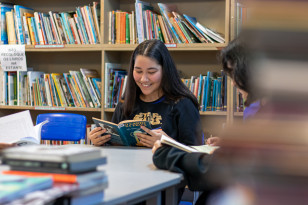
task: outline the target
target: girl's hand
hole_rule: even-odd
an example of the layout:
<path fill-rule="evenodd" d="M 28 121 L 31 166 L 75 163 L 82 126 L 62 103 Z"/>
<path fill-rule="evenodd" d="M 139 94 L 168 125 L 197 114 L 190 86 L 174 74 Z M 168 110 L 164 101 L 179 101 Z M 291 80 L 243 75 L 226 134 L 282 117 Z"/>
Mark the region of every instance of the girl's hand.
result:
<path fill-rule="evenodd" d="M 221 138 L 219 137 L 211 137 L 207 139 L 206 144 L 208 145 L 215 146 L 219 146 L 221 142 Z"/>
<path fill-rule="evenodd" d="M 152 153 L 154 154 L 158 148 L 162 146 L 161 142 L 159 141 L 161 140 L 157 140 L 154 144 L 153 148 L 152 149 Z"/>
<path fill-rule="evenodd" d="M 89 138 L 92 142 L 92 144 L 96 146 L 100 146 L 104 144 L 110 140 L 111 139 L 111 135 L 105 135 L 101 136 L 106 132 L 106 129 L 102 129 L 101 127 L 97 127 L 92 130 L 91 130 L 89 134 Z"/>
<path fill-rule="evenodd" d="M 161 130 L 151 130 L 143 126 L 141 126 L 142 129 L 149 134 L 149 135 L 138 133 L 136 134 L 142 144 L 147 147 L 151 147 L 151 149 L 154 145 L 154 144 L 156 141 L 161 139 L 162 134 L 167 135 Z"/>

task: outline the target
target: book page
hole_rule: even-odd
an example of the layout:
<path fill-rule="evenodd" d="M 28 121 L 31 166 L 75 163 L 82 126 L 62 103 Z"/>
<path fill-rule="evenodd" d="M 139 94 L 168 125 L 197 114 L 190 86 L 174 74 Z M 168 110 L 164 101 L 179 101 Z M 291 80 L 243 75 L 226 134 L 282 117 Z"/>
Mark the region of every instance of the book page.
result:
<path fill-rule="evenodd" d="M 0 131 L 1 129 L 0 138 L 0 142 L 9 143 L 13 143 L 18 141 L 22 138 L 27 137 L 33 137 L 36 135 L 35 134 L 31 117 L 29 110 L 27 110 L 0 118 Z"/>
<path fill-rule="evenodd" d="M 212 154 L 215 150 L 219 148 L 218 146 L 205 145 L 201 145 L 199 146 L 190 146 L 192 147 L 198 151 L 199 152 L 210 154 Z"/>
<path fill-rule="evenodd" d="M 163 143 L 177 148 L 190 153 L 191 152 L 197 152 L 197 150 L 193 148 L 180 143 L 173 139 L 164 135 L 162 135 L 161 139 L 161 143 Z"/>

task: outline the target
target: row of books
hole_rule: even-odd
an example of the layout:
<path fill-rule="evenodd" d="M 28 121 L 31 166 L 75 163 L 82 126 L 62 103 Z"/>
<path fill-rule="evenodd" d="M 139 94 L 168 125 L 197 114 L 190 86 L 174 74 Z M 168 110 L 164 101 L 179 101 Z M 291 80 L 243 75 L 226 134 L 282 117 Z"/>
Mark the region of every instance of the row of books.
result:
<path fill-rule="evenodd" d="M 110 11 L 109 14 L 109 36 L 108 43 L 111 44 L 135 44 L 137 43 L 137 39 L 135 23 L 135 15 L 134 10 L 130 13 L 118 10 L 119 11 Z"/>
<path fill-rule="evenodd" d="M 105 91 L 104 102 L 105 108 L 115 108 L 121 98 L 123 97 L 126 85 L 127 79 L 127 71 L 123 69 L 120 69 L 123 67 L 119 64 L 110 63 L 106 63 L 105 66 L 105 88 L 104 86 Z"/>
<path fill-rule="evenodd" d="M 226 111 L 227 105 L 227 76 L 222 72 L 220 77 L 216 72 L 207 71 L 207 75 L 191 76 L 191 79 L 181 79 L 184 83 L 196 97 L 201 107 L 200 111 Z"/>
<path fill-rule="evenodd" d="M 93 5 L 88 5 L 77 7 L 75 12 L 56 12 L 50 11 L 46 13 L 35 11 L 32 8 L 28 8 L 20 5 L 15 5 L 7 3 L 0 3 L 1 20 L 0 29 L 1 35 L 0 44 L 25 44 L 29 45 L 76 44 L 95 44 L 101 42 L 100 27 L 100 4 L 97 2 L 93 2 Z"/>
<path fill-rule="evenodd" d="M 168 44 L 171 43 L 224 43 L 225 41 L 222 35 L 200 24 L 197 19 L 188 15 L 179 13 L 176 4 L 170 4 L 158 3 L 160 14 L 154 10 L 150 3 L 136 0 L 135 7 L 135 12 L 113 11 L 109 12 L 109 44 L 133 44 L 137 42 L 141 43 L 145 40 L 158 39 Z M 136 24 L 134 21 L 134 16 L 136 19 Z"/>
<path fill-rule="evenodd" d="M 96 70 L 81 68 L 80 71 L 69 71 L 69 73 L 52 73 L 50 74 L 39 71 L 0 71 L 0 83 L 2 87 L 0 90 L 0 105 L 37 106 L 64 107 L 88 107 L 97 108 L 101 106 L 100 101 L 101 103 L 101 78 Z"/>

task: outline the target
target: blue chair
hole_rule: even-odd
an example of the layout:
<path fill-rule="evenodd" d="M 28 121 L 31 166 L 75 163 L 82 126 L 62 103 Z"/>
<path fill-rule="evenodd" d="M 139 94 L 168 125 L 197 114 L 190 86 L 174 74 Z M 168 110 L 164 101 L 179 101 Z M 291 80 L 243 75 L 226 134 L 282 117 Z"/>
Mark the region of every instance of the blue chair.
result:
<path fill-rule="evenodd" d="M 36 124 L 38 124 L 48 119 L 48 123 L 47 123 L 42 126 L 41 135 L 41 140 L 47 140 L 70 141 L 78 141 L 85 138 L 86 130 L 86 124 L 87 120 L 85 116 L 84 115 L 68 113 L 48 113 L 44 114 L 39 114 L 37 117 Z"/>

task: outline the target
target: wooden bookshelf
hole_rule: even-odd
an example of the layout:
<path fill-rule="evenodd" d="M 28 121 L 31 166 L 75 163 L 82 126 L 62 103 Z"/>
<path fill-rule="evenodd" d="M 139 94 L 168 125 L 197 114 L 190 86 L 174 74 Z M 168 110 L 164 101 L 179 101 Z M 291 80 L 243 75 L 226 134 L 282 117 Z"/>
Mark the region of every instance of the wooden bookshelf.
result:
<path fill-rule="evenodd" d="M 86 112 L 101 112 L 101 109 L 99 108 L 90 108 L 72 107 L 58 107 L 40 106 L 12 106 L 2 105 L 1 104 L 0 109 L 15 110 L 35 110 L 50 111 L 69 111 Z"/>
<path fill-rule="evenodd" d="M 237 117 L 243 117 L 243 112 L 234 112 L 234 116 Z"/>
<path fill-rule="evenodd" d="M 145 1 L 150 2 L 155 11 L 159 11 L 157 4 L 158 2 L 176 4 L 178 9 L 179 13 L 196 17 L 200 23 L 214 29 L 220 33 L 224 34 L 226 39 L 226 43 L 221 43 L 207 44 L 203 43 L 166 45 L 171 53 L 178 69 L 183 77 L 189 77 L 193 75 L 206 74 L 207 71 L 220 71 L 222 68 L 218 59 L 219 51 L 228 44 L 229 40 L 230 4 L 230 0 L 221 0 L 215 1 L 207 0 L 203 1 L 197 0 L 169 0 L 163 1 L 155 0 Z M 137 44 L 108 44 L 108 15 L 104 15 L 102 19 L 104 28 L 103 36 L 104 42 L 102 54 L 102 62 L 103 66 L 107 62 L 121 64 L 123 68 L 128 69 L 130 57 L 132 51 L 136 48 Z M 215 130 L 221 130 L 222 124 L 227 123 L 229 119 L 231 105 L 228 104 L 227 111 L 212 111 L 200 112 L 202 126 L 205 131 L 215 132 Z M 110 0 L 105 2 L 104 0 L 103 13 L 107 13 L 110 11 L 119 9 L 127 12 L 135 10 L 134 0 L 124 0 L 114 1 Z M 110 120 L 114 111 L 114 108 L 102 108 L 102 118 Z M 229 86 L 230 87 L 230 82 L 228 82 Z"/>
<path fill-rule="evenodd" d="M 67 44 L 63 45 L 26 45 L 26 52 L 61 52 L 65 51 L 69 52 L 74 51 L 102 51 L 102 45 L 98 44 L 83 45 L 75 44 L 76 45 L 70 44 Z"/>
<path fill-rule="evenodd" d="M 102 85 L 104 85 L 104 67 L 105 63 L 116 63 L 121 64 L 123 68 L 128 68 L 131 52 L 136 48 L 137 44 L 108 44 L 108 12 L 119 9 L 125 11 L 130 11 L 135 10 L 135 0 L 100 0 L 100 29 L 102 42 L 99 44 L 83 45 L 35 46 L 26 46 L 27 65 L 38 71 L 43 71 L 47 73 L 58 72 L 67 72 L 70 70 L 77 70 L 84 68 L 96 69 L 100 73 L 102 80 Z M 201 24 L 213 29 L 220 33 L 224 34 L 226 42 L 222 43 L 207 44 L 203 43 L 167 45 L 176 64 L 178 69 L 182 75 L 188 77 L 193 75 L 206 74 L 207 71 L 220 71 L 222 68 L 218 59 L 219 51 L 228 44 L 230 36 L 230 7 L 233 0 L 206 0 L 202 1 L 198 0 L 168 0 L 164 1 L 158 0 L 145 0 L 153 5 L 155 11 L 159 11 L 157 4 L 158 2 L 176 4 L 180 13 L 196 17 Z M 92 4 L 93 0 L 82 0 L 78 1 L 70 0 L 65 1 L 61 0 L 48 1 L 34 0 L 23 1 L 19 0 L 11 0 L 10 2 L 32 8 L 36 11 L 44 12 L 53 11 L 63 12 L 76 10 L 76 7 Z M 210 126 L 217 124 L 228 123 L 233 112 L 230 100 L 231 85 L 229 80 L 228 85 L 228 100 L 227 111 L 220 111 L 214 112 L 210 111 L 204 112 L 200 112 L 202 124 L 205 130 L 211 130 Z M 86 112 L 87 116 L 92 115 L 95 117 L 111 120 L 114 109 L 105 109 L 102 101 L 102 108 L 75 108 L 55 109 L 52 111 L 67 112 L 76 112 L 82 114 Z M 2 109 L 5 114 L 17 112 L 19 110 L 28 109 L 32 111 L 44 113 L 49 112 L 52 108 L 40 109 L 30 106 L 0 106 L 0 114 L 3 115 Z M 101 91 L 103 97 L 104 95 L 104 87 Z M 90 118 L 88 123 L 93 123 Z"/>

